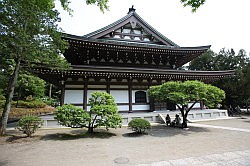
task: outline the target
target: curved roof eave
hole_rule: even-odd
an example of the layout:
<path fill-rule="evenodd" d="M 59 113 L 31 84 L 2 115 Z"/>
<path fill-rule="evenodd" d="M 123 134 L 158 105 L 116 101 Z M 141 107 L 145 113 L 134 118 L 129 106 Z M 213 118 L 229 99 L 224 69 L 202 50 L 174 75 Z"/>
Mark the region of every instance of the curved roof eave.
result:
<path fill-rule="evenodd" d="M 130 42 L 126 42 L 111 40 L 99 39 L 89 38 L 82 36 L 73 35 L 64 33 L 65 36 L 62 38 L 66 39 L 75 40 L 86 42 L 93 42 L 103 44 L 109 44 L 113 45 L 128 46 L 144 47 L 151 48 L 161 49 L 176 50 L 206 50 L 210 48 L 212 46 L 210 45 L 201 46 L 191 47 L 176 47 L 163 45 L 159 45 L 146 43 L 140 43 Z"/>

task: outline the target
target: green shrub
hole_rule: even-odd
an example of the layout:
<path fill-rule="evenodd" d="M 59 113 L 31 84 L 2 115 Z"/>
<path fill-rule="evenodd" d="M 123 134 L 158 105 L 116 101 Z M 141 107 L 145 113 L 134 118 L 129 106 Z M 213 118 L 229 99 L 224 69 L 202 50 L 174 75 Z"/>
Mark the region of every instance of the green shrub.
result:
<path fill-rule="evenodd" d="M 65 126 L 72 127 L 84 127 L 88 128 L 88 133 L 93 133 L 95 128 L 99 126 L 104 126 L 107 130 L 110 128 L 116 128 L 121 126 L 122 119 L 120 115 L 118 113 L 118 109 L 113 96 L 105 92 L 94 92 L 89 99 L 90 110 L 86 111 L 81 108 L 76 107 L 72 105 L 65 105 L 58 107 L 57 108 L 56 116 L 55 119 L 57 119 L 60 124 Z"/>
<path fill-rule="evenodd" d="M 5 96 L 4 96 L 0 94 L 0 100 L 5 100 L 6 99 Z"/>
<path fill-rule="evenodd" d="M 64 126 L 69 127 L 75 128 L 76 127 L 81 127 L 85 126 L 89 119 L 88 116 L 89 115 L 85 113 L 87 112 L 81 108 L 79 108 L 75 106 L 68 104 L 70 105 L 66 105 L 65 103 L 65 105 L 57 107 L 57 109 L 55 119 L 58 120 L 58 123 Z"/>
<path fill-rule="evenodd" d="M 5 104 L 5 100 L 0 100 L 0 108 L 3 108 Z"/>
<path fill-rule="evenodd" d="M 26 101 L 20 100 L 18 101 L 18 105 L 19 107 L 28 108 L 43 108 L 47 105 L 42 101 L 40 100 Z"/>
<path fill-rule="evenodd" d="M 22 118 L 18 121 L 17 125 L 17 129 L 21 131 L 29 137 L 31 137 L 32 134 L 35 133 L 36 130 L 42 125 L 43 121 L 42 119 L 36 116 L 26 116 Z"/>
<path fill-rule="evenodd" d="M 151 128 L 151 124 L 149 123 L 150 122 L 144 119 L 138 118 L 139 119 L 134 119 L 129 122 L 128 124 L 128 128 L 132 129 L 134 131 L 139 134 L 145 133 L 147 129 L 150 129 Z"/>
<path fill-rule="evenodd" d="M 60 105 L 60 104 L 59 100 L 53 98 L 49 99 L 50 98 L 46 97 L 42 99 L 43 102 L 50 106 L 56 107 Z"/>

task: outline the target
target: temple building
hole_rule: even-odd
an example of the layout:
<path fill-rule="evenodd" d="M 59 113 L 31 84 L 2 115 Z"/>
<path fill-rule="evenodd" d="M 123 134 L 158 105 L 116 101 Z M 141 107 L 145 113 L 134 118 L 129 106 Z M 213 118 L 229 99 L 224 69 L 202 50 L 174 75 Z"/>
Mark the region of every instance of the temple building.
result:
<path fill-rule="evenodd" d="M 180 67 L 206 52 L 211 46 L 185 47 L 181 47 L 160 33 L 146 22 L 136 12 L 132 6 L 126 16 L 109 25 L 98 30 L 83 36 L 79 36 L 67 34 L 63 37 L 69 44 L 69 48 L 65 51 L 64 56 L 71 65 L 71 69 L 62 71 L 43 67 L 34 69 L 34 72 L 41 78 L 55 85 L 60 86 L 62 90 L 61 99 L 61 104 L 72 104 L 83 108 L 89 111 L 88 99 L 93 91 L 104 91 L 113 95 L 118 106 L 119 112 L 127 112 L 152 111 L 160 109 L 175 109 L 175 105 L 170 103 L 155 103 L 149 100 L 147 93 L 147 89 L 151 86 L 158 85 L 171 80 L 178 80 L 182 81 L 189 80 L 199 80 L 208 83 L 226 77 L 231 77 L 235 71 L 197 71 L 179 70 Z M 198 104 L 199 105 L 195 106 L 199 108 L 203 106 Z"/>

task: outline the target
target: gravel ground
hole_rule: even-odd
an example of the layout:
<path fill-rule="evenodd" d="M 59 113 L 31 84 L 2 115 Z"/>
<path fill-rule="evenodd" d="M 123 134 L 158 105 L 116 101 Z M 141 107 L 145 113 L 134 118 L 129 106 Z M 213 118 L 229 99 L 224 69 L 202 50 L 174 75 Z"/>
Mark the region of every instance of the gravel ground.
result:
<path fill-rule="evenodd" d="M 39 130 L 34 138 L 23 138 L 21 134 L 16 131 L 8 131 L 9 134 L 15 134 L 15 137 L 0 137 L 0 165 L 17 166 L 34 166 L 55 165 L 66 166 L 71 165 L 80 166 L 101 166 L 124 165 L 132 165 L 152 163 L 162 161 L 175 160 L 190 157 L 196 157 L 221 153 L 250 150 L 250 132 L 233 131 L 222 129 L 199 127 L 190 126 L 189 130 L 184 130 L 177 128 L 173 128 L 162 125 L 152 126 L 152 128 L 147 135 L 138 136 L 125 127 L 117 129 L 112 129 L 108 131 L 110 134 L 104 133 L 97 137 L 90 138 L 80 134 L 85 130 L 73 129 L 61 129 Z M 206 124 L 220 126 L 250 129 L 250 117 L 244 117 L 244 119 L 235 119 L 214 121 L 198 122 L 198 124 Z M 106 132 L 102 129 L 99 129 L 98 132 Z"/>

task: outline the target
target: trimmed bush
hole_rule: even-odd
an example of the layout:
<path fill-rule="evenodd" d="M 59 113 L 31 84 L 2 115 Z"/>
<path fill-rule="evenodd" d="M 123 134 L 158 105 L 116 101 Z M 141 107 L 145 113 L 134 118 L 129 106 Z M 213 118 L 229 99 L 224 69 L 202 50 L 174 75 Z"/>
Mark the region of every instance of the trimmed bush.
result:
<path fill-rule="evenodd" d="M 29 137 L 31 137 L 32 134 L 36 132 L 37 129 L 42 126 L 43 121 L 42 119 L 36 116 L 26 116 L 22 118 L 18 121 L 17 125 L 17 129 L 21 131 Z"/>
<path fill-rule="evenodd" d="M 29 108 L 44 108 L 46 105 L 43 101 L 39 100 L 26 101 L 20 100 L 18 102 L 18 107 Z M 16 104 L 16 101 L 13 103 L 11 104 Z"/>
<path fill-rule="evenodd" d="M 128 128 L 131 129 L 133 130 L 131 131 L 134 131 L 139 134 L 142 134 L 146 132 L 146 130 L 151 128 L 151 124 L 149 123 L 150 122 L 144 119 L 138 118 L 139 119 L 134 119 L 129 122 L 128 124 Z"/>
<path fill-rule="evenodd" d="M 87 113 L 86 115 L 86 111 L 81 108 L 79 108 L 75 106 L 69 104 L 65 104 L 65 105 L 57 107 L 57 109 L 55 119 L 58 120 L 59 124 L 60 124 L 67 127 L 71 127 L 73 128 L 86 126 L 87 123 L 90 118 L 89 118 Z"/>

